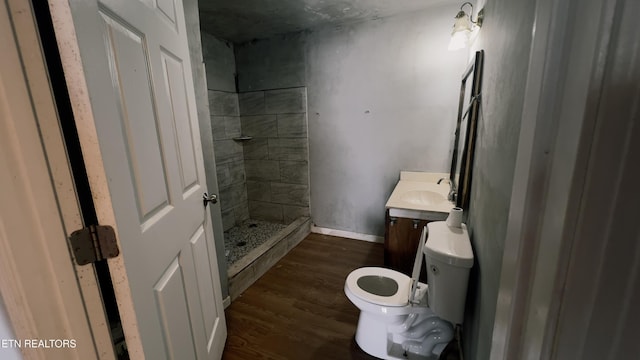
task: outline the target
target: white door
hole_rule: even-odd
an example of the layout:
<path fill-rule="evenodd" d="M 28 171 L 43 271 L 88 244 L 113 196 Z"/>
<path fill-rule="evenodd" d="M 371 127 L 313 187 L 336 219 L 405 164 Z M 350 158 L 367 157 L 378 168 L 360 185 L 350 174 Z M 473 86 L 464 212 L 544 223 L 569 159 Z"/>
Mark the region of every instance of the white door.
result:
<path fill-rule="evenodd" d="M 74 111 L 96 208 L 101 223 L 116 227 L 121 256 L 108 261 L 131 357 L 151 359 L 220 359 L 226 336 L 226 328 L 209 211 L 202 199 L 206 186 L 182 0 L 71 0 L 67 9 L 58 1 L 51 0 L 50 5 Z M 79 50 L 80 58 L 74 53 L 75 46 Z"/>

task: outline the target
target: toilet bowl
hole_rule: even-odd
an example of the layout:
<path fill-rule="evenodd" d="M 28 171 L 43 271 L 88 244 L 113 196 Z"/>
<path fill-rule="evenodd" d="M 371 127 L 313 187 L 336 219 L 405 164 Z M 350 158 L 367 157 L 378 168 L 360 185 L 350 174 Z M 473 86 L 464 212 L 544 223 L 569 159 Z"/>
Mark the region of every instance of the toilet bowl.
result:
<path fill-rule="evenodd" d="M 454 334 L 452 325 L 448 322 L 439 318 L 426 304 L 426 296 L 427 284 L 418 283 L 418 294 L 414 301 L 410 301 L 410 295 L 412 279 L 406 275 L 396 271 L 379 267 L 366 267 L 357 269 L 350 273 L 346 280 L 344 290 L 347 297 L 361 311 L 355 337 L 357 343 L 362 350 L 376 357 L 383 359 L 407 359 L 404 353 L 411 352 L 413 359 L 427 359 L 436 358 L 444 349 Z"/>
<path fill-rule="evenodd" d="M 466 227 L 452 230 L 453 236 L 447 235 L 448 227 L 443 221 L 442 224 L 430 223 L 424 228 L 414 264 L 412 277 L 393 270 L 380 267 L 365 267 L 354 270 L 347 277 L 344 287 L 345 295 L 360 311 L 355 339 L 360 348 L 369 354 L 382 359 L 436 359 L 454 336 L 454 324 L 460 323 L 463 316 L 467 282 L 469 269 L 473 261 L 468 262 L 471 249 L 466 231 Z M 423 249 L 428 271 L 428 285 L 418 281 L 422 263 Z M 426 239 L 427 232 L 432 230 L 440 239 L 432 239 L 432 247 Z M 445 254 L 441 251 L 443 242 L 452 241 Z M 462 284 L 451 284 L 450 278 Z M 441 262 L 445 257 L 451 261 Z M 429 288 L 435 285 L 440 288 Z M 450 301 L 454 306 L 447 305 Z M 464 288 L 464 294 L 459 290 Z"/>

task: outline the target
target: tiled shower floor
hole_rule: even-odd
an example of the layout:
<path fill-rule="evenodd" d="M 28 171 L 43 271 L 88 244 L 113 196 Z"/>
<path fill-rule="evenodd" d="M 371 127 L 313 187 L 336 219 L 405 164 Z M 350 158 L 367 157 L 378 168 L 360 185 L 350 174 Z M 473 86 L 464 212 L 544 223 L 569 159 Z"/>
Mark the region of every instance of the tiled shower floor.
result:
<path fill-rule="evenodd" d="M 253 220 L 249 219 L 244 221 L 238 225 L 233 227 L 224 233 L 225 250 L 227 262 L 227 266 L 230 267 L 244 256 L 254 249 L 268 240 L 273 235 L 287 227 L 288 225 L 258 220 Z"/>

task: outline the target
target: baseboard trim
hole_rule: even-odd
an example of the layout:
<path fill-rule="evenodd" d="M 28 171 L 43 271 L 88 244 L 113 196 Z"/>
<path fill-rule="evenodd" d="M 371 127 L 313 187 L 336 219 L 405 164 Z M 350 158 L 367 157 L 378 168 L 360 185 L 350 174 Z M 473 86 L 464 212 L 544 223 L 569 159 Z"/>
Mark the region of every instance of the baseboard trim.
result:
<path fill-rule="evenodd" d="M 231 300 L 230 296 L 228 296 L 224 299 L 223 300 L 223 308 L 226 309 L 229 305 L 230 307 L 231 301 Z"/>
<path fill-rule="evenodd" d="M 373 235 L 363 234 L 352 232 L 340 230 L 325 228 L 312 225 L 311 232 L 326 235 L 335 236 L 364 241 L 378 243 L 384 243 L 384 237 L 377 236 Z"/>

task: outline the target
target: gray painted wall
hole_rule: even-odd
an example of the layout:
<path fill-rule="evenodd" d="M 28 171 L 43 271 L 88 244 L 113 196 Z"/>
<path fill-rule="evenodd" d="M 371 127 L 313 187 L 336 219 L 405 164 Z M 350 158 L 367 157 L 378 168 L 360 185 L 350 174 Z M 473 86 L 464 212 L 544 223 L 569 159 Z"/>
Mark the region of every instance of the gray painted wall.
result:
<path fill-rule="evenodd" d="M 256 41 L 235 46 L 240 91 L 307 85 L 310 159 L 311 216 L 317 226 L 379 236 L 384 234 L 384 205 L 398 179 L 400 170 L 447 172 L 450 166 L 450 151 L 457 107 L 460 77 L 466 65 L 466 53 L 447 51 L 452 18 L 460 6 L 453 4 L 433 8 L 428 11 L 336 27 L 324 27 L 307 32 L 283 36 L 268 40 Z"/>
<path fill-rule="evenodd" d="M 238 91 L 243 92 L 284 88 L 301 87 L 306 85 L 305 72 L 305 51 L 304 46 L 306 38 L 306 33 L 293 33 L 274 37 L 266 40 L 252 41 L 235 46 L 236 64 L 238 71 Z"/>
<path fill-rule="evenodd" d="M 476 263 L 471 273 L 463 342 L 466 356 L 480 360 L 489 359 L 503 253 L 518 143 L 527 69 L 531 43 L 534 3 L 526 0 L 486 0 L 484 24 L 472 48 L 485 50 L 484 74 L 482 92 L 482 105 L 479 120 L 472 181 L 470 206 L 468 214 L 468 224 L 473 245 Z"/>

